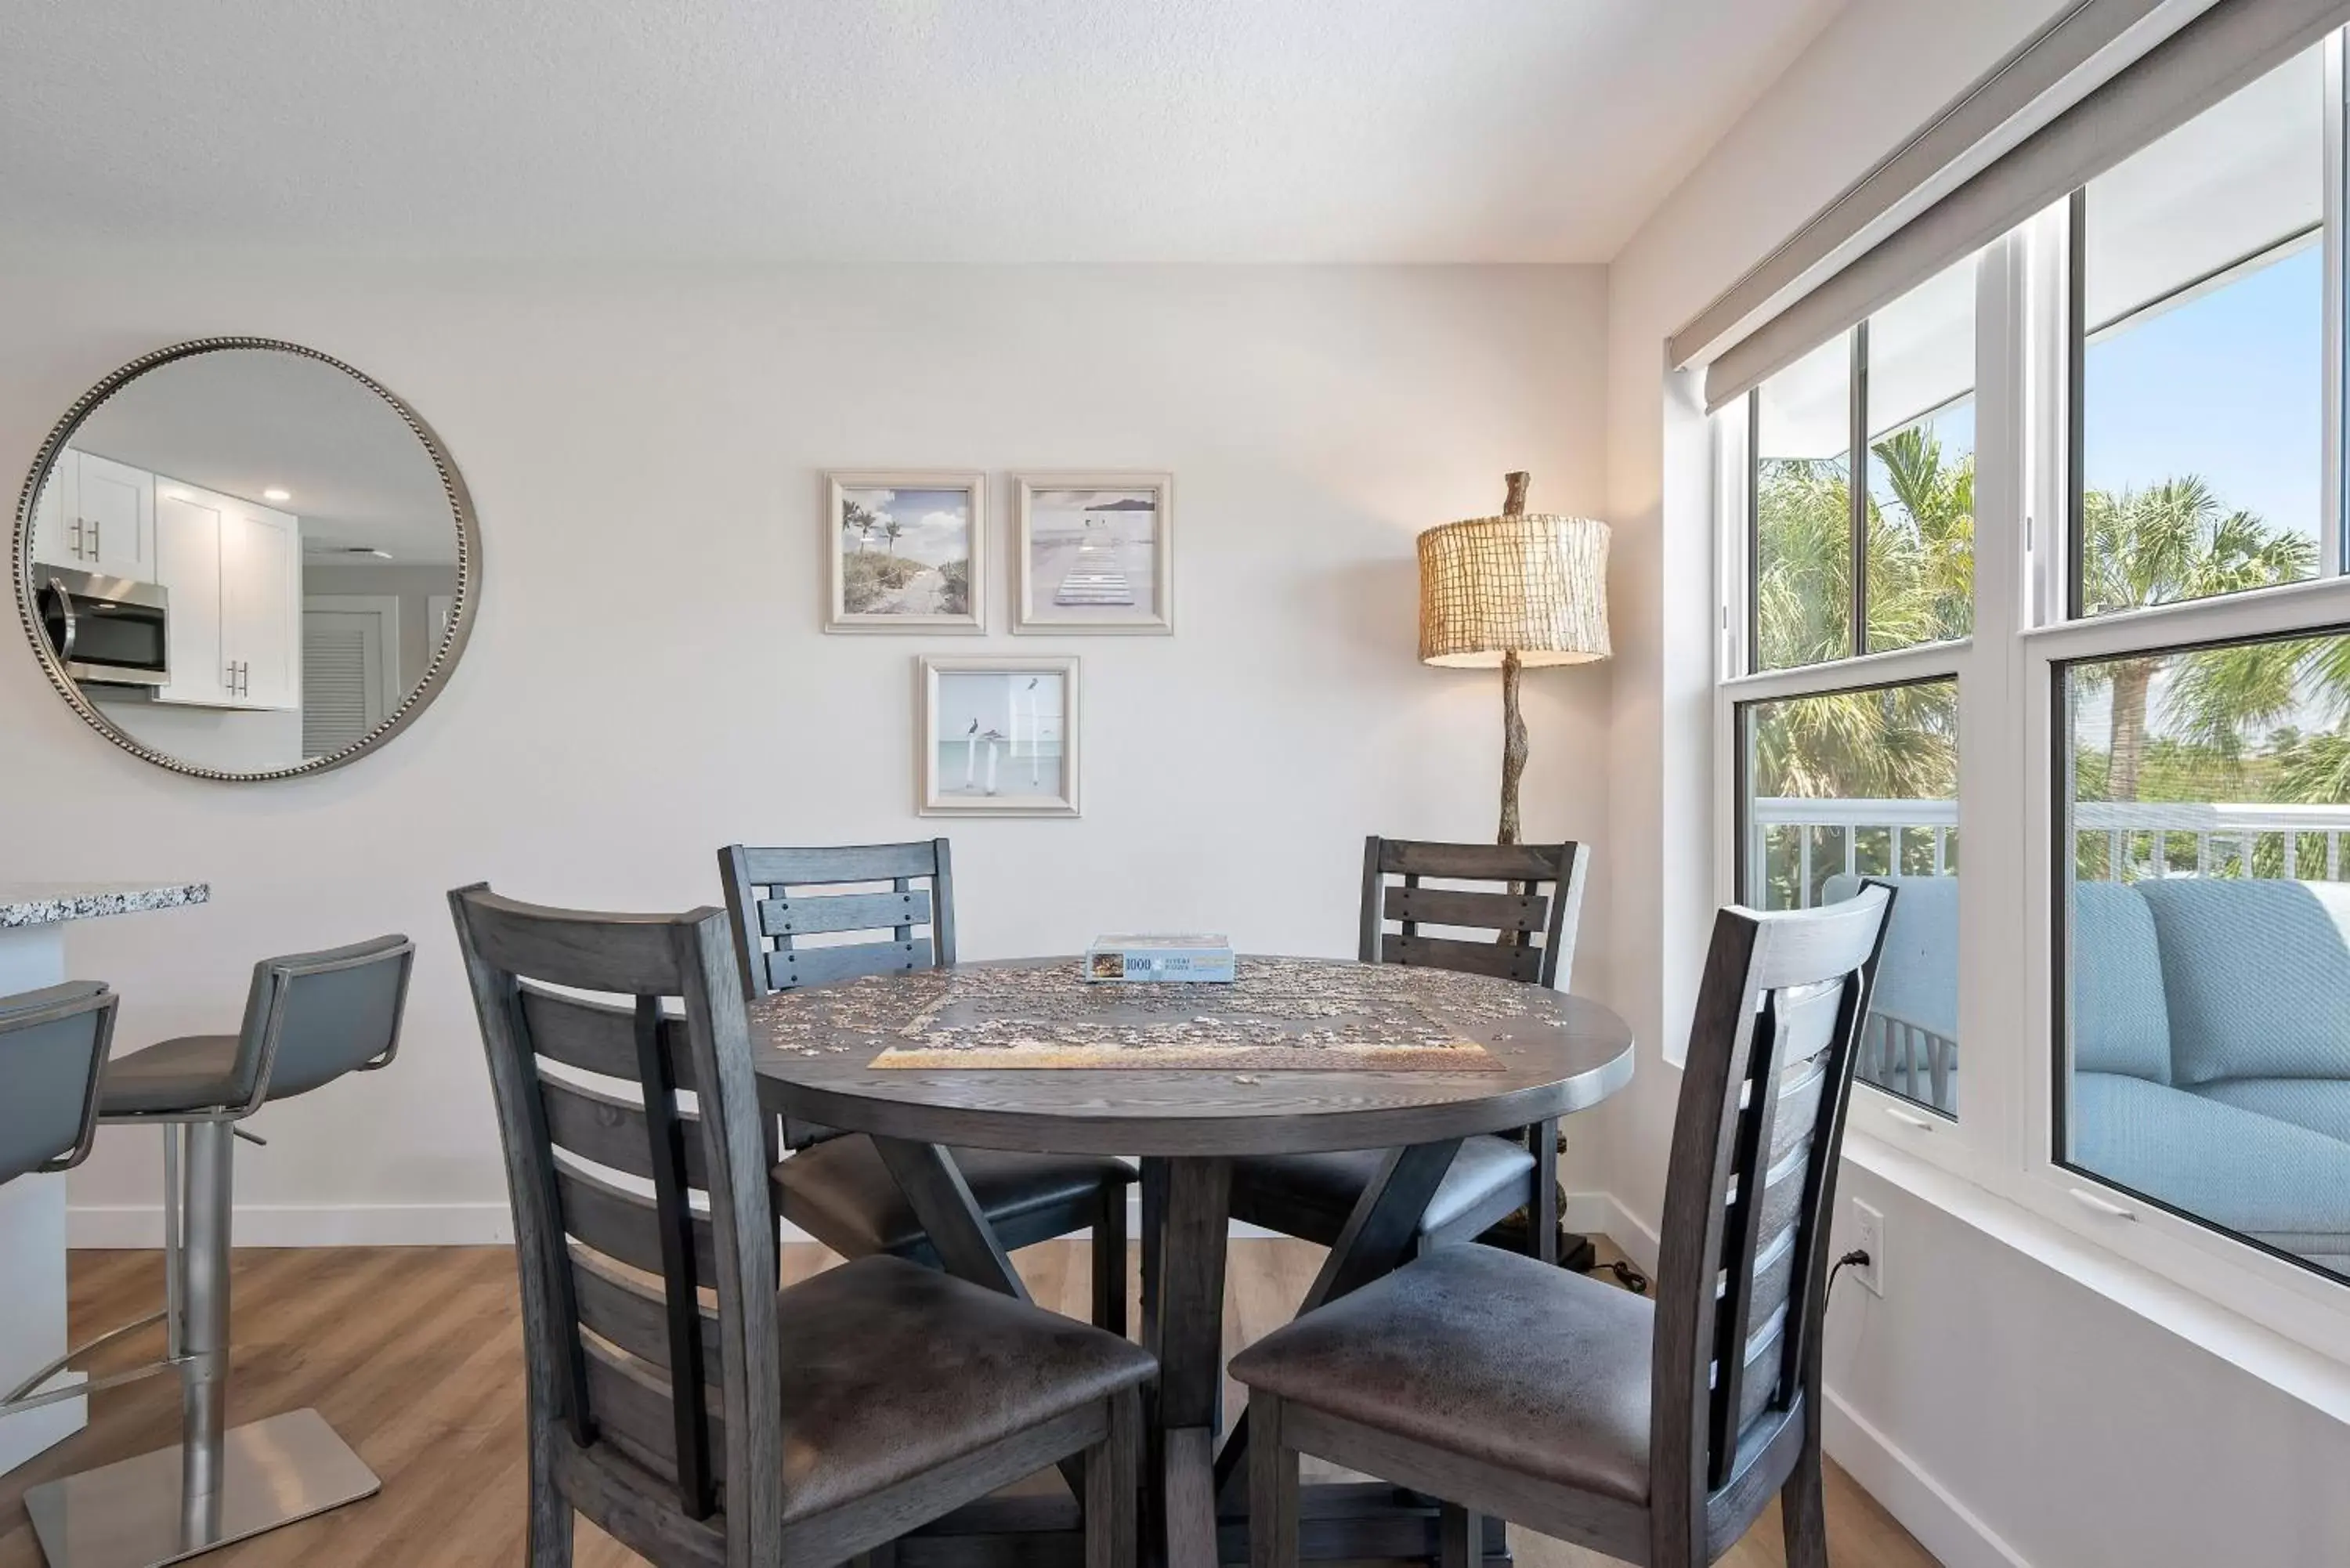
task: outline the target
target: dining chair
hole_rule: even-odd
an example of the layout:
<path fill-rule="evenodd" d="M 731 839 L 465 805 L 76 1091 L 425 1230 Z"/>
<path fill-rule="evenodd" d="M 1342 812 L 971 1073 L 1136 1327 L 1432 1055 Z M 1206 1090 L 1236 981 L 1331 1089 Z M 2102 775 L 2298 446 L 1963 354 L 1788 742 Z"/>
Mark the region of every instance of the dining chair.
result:
<path fill-rule="evenodd" d="M 796 848 L 728 846 L 718 853 L 734 943 L 750 1000 L 804 986 L 869 975 L 951 967 L 956 961 L 950 841 L 941 838 L 908 844 Z M 951 1155 L 1001 1244 L 1010 1251 L 1085 1230 L 1091 1231 L 1092 1316 L 1096 1325 L 1120 1335 L 1127 1330 L 1127 1192 L 1135 1172 L 1116 1158 L 956 1148 Z M 847 1258 L 887 1252 L 934 1266 L 937 1257 L 917 1215 L 870 1138 L 787 1119 L 783 1133 L 786 1155 L 773 1171 L 783 1217 Z"/>
<path fill-rule="evenodd" d="M 1789 1568 L 1826 1568 L 1822 1490 L 1820 1349 L 1835 1179 L 1857 1040 L 1867 1009 L 1893 890 L 1874 883 L 1846 903 L 1780 915 L 1728 908 L 1718 913 L 1685 1063 L 1670 1156 L 1655 1301 L 1489 1247 L 1445 1248 L 1295 1321 L 1232 1359 L 1231 1374 L 1250 1387 L 1252 1568 L 1286 1568 L 1297 1561 L 1298 1455 L 1306 1452 L 1444 1499 L 1441 1558 L 1449 1566 L 1472 1563 L 1487 1514 L 1649 1568 L 1693 1568 L 1718 1561 L 1779 1493 Z"/>
<path fill-rule="evenodd" d="M 1498 846 L 1388 839 L 1373 836 L 1365 849 L 1358 951 L 1359 961 L 1462 971 L 1555 988 L 1568 983 L 1590 846 L 1573 843 Z M 1524 1244 L 1530 1254 L 1555 1264 L 1558 1255 L 1557 1136 L 1555 1119 L 1530 1126 L 1519 1138 L 1492 1134 L 1466 1139 L 1422 1217 L 1419 1244 L 1423 1250 L 1479 1236 L 1522 1210 L 1528 1215 Z M 1230 1212 L 1236 1220 L 1326 1246 L 1336 1241 L 1360 1198 L 1377 1177 L 1386 1150 L 1242 1157 L 1232 1162 Z M 1482 933 L 1478 939 L 1425 934 L 1426 926 Z M 1427 886 L 1429 880 L 1495 884 L 1487 889 Z"/>
<path fill-rule="evenodd" d="M 490 1067 L 512 1201 L 523 1310 L 528 1417 L 531 1568 L 567 1568 L 575 1511 L 660 1568 L 818 1568 L 868 1552 L 1011 1481 L 1066 1460 L 1081 1463 L 1087 1568 L 1122 1568 L 1134 1561 L 1140 1385 L 1156 1372 L 1152 1358 L 1122 1338 L 892 1256 L 861 1257 L 778 1292 L 778 1227 L 765 1175 L 775 1154 L 774 1121 L 760 1111 L 741 980 L 722 911 L 610 916 L 524 905 L 475 885 L 449 895 Z"/>

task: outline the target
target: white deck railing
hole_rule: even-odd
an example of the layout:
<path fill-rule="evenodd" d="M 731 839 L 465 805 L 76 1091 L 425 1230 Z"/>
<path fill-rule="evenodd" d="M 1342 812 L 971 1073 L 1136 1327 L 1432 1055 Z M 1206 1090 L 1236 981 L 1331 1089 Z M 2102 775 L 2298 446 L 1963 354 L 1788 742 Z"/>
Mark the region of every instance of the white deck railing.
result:
<path fill-rule="evenodd" d="M 2346 840 L 2350 840 L 2350 806 L 2219 803 L 2083 803 L 2073 808 L 2076 842 L 2085 847 L 2103 839 L 2102 875 L 2111 881 L 2174 876 L 2251 875 L 2262 838 L 2271 841 L 2284 877 L 2329 881 L 2345 879 Z M 1821 860 L 1846 874 L 1890 872 L 1913 865 L 1920 874 L 1946 875 L 1955 867 L 1958 813 L 1954 799 L 1757 798 L 1749 815 L 1748 887 L 1758 891 L 1767 887 L 1768 854 L 1774 830 L 1794 829 L 1798 900 L 1807 905 L 1820 879 Z M 1862 836 L 1885 834 L 1886 852 L 1862 854 Z"/>

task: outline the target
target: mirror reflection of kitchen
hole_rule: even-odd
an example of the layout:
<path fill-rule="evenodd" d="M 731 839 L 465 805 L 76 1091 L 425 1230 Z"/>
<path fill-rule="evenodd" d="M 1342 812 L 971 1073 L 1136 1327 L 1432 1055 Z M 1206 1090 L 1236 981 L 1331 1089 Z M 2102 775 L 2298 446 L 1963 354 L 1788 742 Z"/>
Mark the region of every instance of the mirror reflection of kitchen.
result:
<path fill-rule="evenodd" d="M 149 747 L 201 767 L 242 773 L 292 767 L 356 742 L 419 685 L 446 634 L 458 587 L 459 533 L 432 459 L 396 410 L 370 389 L 334 366 L 276 348 L 224 349 L 172 361 L 132 380 L 92 412 L 71 436 L 38 495 L 33 541 L 33 580 L 48 639 L 84 693 L 108 720 Z"/>

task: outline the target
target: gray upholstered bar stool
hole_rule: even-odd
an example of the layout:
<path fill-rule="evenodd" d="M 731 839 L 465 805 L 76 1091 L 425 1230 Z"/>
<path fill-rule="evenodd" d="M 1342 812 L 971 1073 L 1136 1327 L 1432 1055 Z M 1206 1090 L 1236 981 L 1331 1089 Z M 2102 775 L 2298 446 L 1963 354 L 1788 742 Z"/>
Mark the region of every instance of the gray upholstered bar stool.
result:
<path fill-rule="evenodd" d="M 92 1145 L 97 1119 L 99 1075 L 111 1041 L 119 999 L 103 982 L 69 982 L 0 998 L 0 1184 L 31 1174 L 62 1171 L 82 1162 Z M 66 1367 L 69 1355 L 40 1368 L 0 1399 L 0 1417 L 87 1396 L 92 1389 L 86 1382 L 36 1393 Z"/>
<path fill-rule="evenodd" d="M 0 1183 L 31 1173 L 59 1171 L 81 1163 L 91 1147 L 97 1119 L 99 1075 L 111 1040 L 119 999 L 103 982 L 69 982 L 0 998 Z"/>
<path fill-rule="evenodd" d="M 256 963 L 240 1033 L 168 1039 L 107 1064 L 99 1090 L 99 1118 L 104 1125 L 159 1125 L 165 1137 L 166 1320 L 170 1361 L 182 1376 L 182 1443 L 29 1490 L 24 1501 L 51 1568 L 142 1568 L 180 1560 L 374 1493 L 381 1483 L 312 1408 L 226 1428 L 233 1149 L 239 1124 L 268 1102 L 308 1092 L 350 1072 L 378 1069 L 393 1059 L 413 957 L 412 943 L 397 935 L 328 950 L 271 959 Z"/>

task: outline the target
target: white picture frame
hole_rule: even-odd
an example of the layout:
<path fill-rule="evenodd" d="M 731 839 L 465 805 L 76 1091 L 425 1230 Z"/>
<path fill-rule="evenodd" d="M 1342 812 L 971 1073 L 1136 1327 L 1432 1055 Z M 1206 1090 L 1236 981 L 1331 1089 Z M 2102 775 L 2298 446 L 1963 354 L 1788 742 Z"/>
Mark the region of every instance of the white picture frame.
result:
<path fill-rule="evenodd" d="M 1016 504 L 1013 630 L 1019 634 L 1170 635 L 1172 628 L 1173 480 L 1162 472 L 1087 471 L 1032 472 L 1014 475 Z"/>
<path fill-rule="evenodd" d="M 1076 817 L 1080 815 L 1082 703 L 1079 660 L 1075 657 L 923 656 L 918 659 L 918 814 L 926 816 Z"/>
<path fill-rule="evenodd" d="M 825 630 L 837 633 L 984 634 L 987 601 L 987 479 L 982 472 L 911 470 L 837 470 L 824 474 Z"/>

